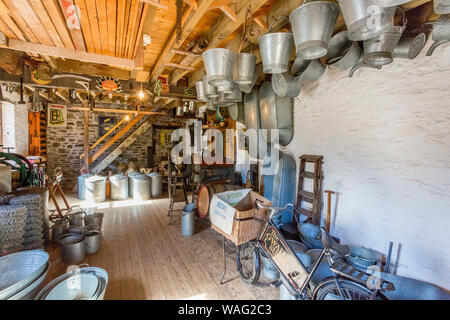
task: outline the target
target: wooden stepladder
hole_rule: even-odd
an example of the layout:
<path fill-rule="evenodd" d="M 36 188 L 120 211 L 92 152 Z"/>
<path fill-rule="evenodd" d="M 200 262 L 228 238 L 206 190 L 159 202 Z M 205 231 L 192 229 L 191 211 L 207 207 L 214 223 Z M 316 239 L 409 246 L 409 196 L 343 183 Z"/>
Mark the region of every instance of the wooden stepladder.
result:
<path fill-rule="evenodd" d="M 300 166 L 297 199 L 297 207 L 303 215 L 311 218 L 313 224 L 320 226 L 322 203 L 322 191 L 323 171 L 322 173 L 323 156 L 317 155 L 304 155 L 300 157 Z M 305 184 L 305 179 L 312 179 L 313 183 L 312 192 L 304 190 Z M 306 163 L 313 163 L 314 168 L 313 172 L 306 171 Z M 307 202 L 309 205 L 310 209 L 303 207 Z"/>

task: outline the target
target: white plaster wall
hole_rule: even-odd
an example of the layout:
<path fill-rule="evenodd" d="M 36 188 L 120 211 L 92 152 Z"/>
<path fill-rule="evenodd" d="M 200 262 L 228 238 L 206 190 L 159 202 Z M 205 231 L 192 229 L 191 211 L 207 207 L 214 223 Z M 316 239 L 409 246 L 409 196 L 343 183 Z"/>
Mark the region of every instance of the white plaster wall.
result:
<path fill-rule="evenodd" d="M 28 141 L 29 143 L 28 128 L 29 125 L 28 120 L 28 107 L 24 104 L 14 104 L 6 102 L 2 102 L 2 125 L 3 143 L 4 147 L 15 147 L 11 152 L 20 154 L 27 157 L 29 154 L 29 148 Z"/>
<path fill-rule="evenodd" d="M 440 46 L 431 57 L 425 57 L 425 53 L 432 40 L 414 61 L 398 60 L 380 70 L 364 69 L 358 70 L 353 79 L 347 78 L 347 72 L 328 70 L 318 82 L 309 88 L 305 88 L 295 102 L 295 137 L 287 148 L 297 159 L 303 154 L 319 154 L 324 156 L 324 188 L 338 191 L 338 197 L 332 202 L 332 233 L 341 238 L 342 242 L 366 246 L 387 253 L 389 240 L 394 242 L 393 260 L 397 274 L 431 282 L 450 290 L 450 77 L 450 46 Z"/>

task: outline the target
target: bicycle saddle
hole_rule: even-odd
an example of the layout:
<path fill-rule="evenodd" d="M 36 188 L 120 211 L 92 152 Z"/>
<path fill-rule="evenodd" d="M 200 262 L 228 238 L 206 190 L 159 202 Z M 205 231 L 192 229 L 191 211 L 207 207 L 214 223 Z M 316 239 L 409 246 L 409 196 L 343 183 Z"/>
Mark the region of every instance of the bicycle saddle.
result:
<path fill-rule="evenodd" d="M 345 256 L 350 254 L 350 249 L 348 246 L 339 244 L 334 240 L 333 239 L 326 230 L 322 226 L 321 231 L 321 240 L 324 247 L 325 248 L 330 248 Z"/>

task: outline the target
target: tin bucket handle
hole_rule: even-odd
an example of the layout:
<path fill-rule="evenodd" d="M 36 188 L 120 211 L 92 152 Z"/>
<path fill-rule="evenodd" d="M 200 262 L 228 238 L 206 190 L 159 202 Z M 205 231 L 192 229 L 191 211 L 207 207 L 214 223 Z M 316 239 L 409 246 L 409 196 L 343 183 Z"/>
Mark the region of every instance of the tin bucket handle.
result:
<path fill-rule="evenodd" d="M 286 19 L 290 19 L 286 16 L 282 15 L 278 16 L 273 16 L 274 19 L 270 25 L 266 34 L 269 34 L 270 33 L 272 28 L 275 23 L 276 22 L 282 18 Z"/>

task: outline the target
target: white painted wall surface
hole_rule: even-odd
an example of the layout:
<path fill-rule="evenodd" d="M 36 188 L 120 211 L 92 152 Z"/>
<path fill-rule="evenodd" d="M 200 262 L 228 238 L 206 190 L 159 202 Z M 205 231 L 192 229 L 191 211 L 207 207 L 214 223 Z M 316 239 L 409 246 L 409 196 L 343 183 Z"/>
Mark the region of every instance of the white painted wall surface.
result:
<path fill-rule="evenodd" d="M 346 243 L 366 246 L 387 253 L 389 240 L 394 242 L 393 261 L 397 274 L 430 282 L 450 290 L 450 45 L 442 46 L 437 49 L 432 57 L 425 57 L 426 51 L 431 43 L 431 39 L 418 58 L 412 61 L 399 59 L 381 70 L 363 69 L 357 71 L 353 79 L 347 78 L 347 72 L 328 70 L 318 82 L 309 88 L 305 88 L 295 102 L 295 137 L 287 148 L 297 159 L 303 154 L 319 154 L 324 156 L 324 188 L 338 191 L 338 197 L 332 201 L 332 233 Z"/>
<path fill-rule="evenodd" d="M 28 120 L 28 108 L 26 104 L 14 104 L 6 102 L 2 102 L 2 125 L 3 143 L 4 147 L 11 147 L 15 148 L 11 152 L 20 154 L 27 157 L 29 154 L 29 148 L 28 141 L 29 143 L 28 128 L 29 127 Z"/>

